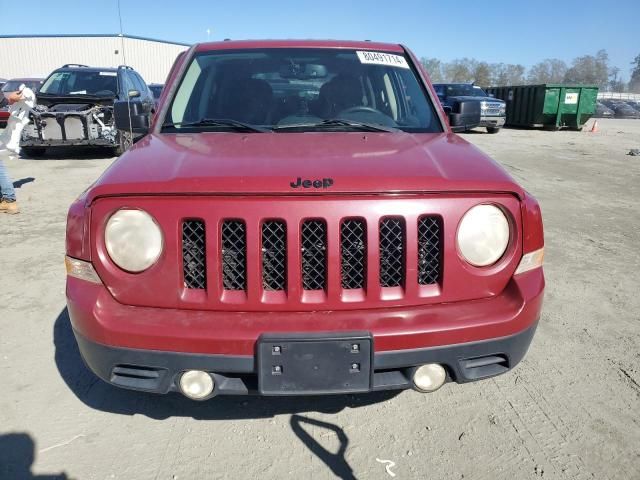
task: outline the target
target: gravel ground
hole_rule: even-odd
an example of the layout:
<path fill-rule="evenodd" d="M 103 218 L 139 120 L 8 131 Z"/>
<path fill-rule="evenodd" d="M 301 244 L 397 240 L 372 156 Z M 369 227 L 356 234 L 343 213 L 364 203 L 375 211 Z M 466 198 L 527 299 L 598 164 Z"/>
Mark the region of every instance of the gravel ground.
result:
<path fill-rule="evenodd" d="M 465 137 L 498 160 L 540 200 L 545 218 L 547 292 L 542 320 L 527 358 L 512 372 L 488 381 L 462 386 L 449 384 L 430 396 L 409 391 L 396 395 L 351 396 L 304 399 L 222 398 L 196 404 L 177 395 L 161 397 L 115 389 L 94 378 L 82 364 L 70 331 L 64 296 L 64 227 L 68 204 L 114 160 L 96 152 L 66 153 L 40 160 L 14 160 L 7 163 L 14 180 L 21 184 L 18 192 L 23 214 L 0 216 L 0 376 L 4 385 L 0 397 L 0 478 L 32 478 L 30 474 L 84 479 L 309 478 L 391 478 L 380 459 L 396 463 L 390 470 L 398 478 L 467 479 L 640 479 L 640 158 L 625 155 L 632 148 L 640 148 L 640 121 L 600 120 L 600 133 L 505 130 L 496 135 L 469 133 Z"/>

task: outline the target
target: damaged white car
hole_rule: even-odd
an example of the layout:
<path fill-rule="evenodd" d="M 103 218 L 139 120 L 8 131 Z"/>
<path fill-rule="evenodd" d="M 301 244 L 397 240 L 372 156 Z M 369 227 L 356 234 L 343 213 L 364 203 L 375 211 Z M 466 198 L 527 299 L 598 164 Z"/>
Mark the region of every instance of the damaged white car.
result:
<path fill-rule="evenodd" d="M 150 117 L 155 113 L 155 102 L 152 93 L 140 75 L 130 67 L 106 68 L 95 68 L 82 65 L 68 64 L 52 72 L 42 85 L 37 93 L 37 104 L 30 114 L 31 120 L 23 131 L 21 141 L 22 152 L 27 156 L 40 156 L 50 147 L 88 146 L 107 147 L 113 149 L 115 155 L 119 155 L 131 145 L 134 139 L 129 132 L 116 130 L 114 114 L 114 101 L 126 100 L 140 104 L 140 110 Z"/>

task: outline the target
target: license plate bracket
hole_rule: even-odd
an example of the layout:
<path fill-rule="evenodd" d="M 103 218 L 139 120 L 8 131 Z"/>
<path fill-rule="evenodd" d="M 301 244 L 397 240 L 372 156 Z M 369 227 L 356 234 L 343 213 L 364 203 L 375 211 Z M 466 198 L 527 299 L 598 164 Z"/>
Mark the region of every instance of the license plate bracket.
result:
<path fill-rule="evenodd" d="M 372 388 L 372 369 L 373 341 L 369 333 L 351 333 L 342 335 L 272 334 L 260 336 L 257 345 L 258 391 L 263 395 L 302 395 L 367 392 Z"/>

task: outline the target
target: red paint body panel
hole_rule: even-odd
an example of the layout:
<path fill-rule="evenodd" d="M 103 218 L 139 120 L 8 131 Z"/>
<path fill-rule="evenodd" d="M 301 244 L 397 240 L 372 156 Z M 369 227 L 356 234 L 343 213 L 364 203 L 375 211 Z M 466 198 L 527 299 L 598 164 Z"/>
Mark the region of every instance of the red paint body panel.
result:
<path fill-rule="evenodd" d="M 513 278 L 501 294 L 491 299 L 413 307 L 331 312 L 213 312 L 126 306 L 116 302 L 104 287 L 72 278 L 67 283 L 68 306 L 74 329 L 87 338 L 104 345 L 154 350 L 235 355 L 253 355 L 256 341 L 261 333 L 310 332 L 370 331 L 374 338 L 376 352 L 463 343 L 505 336 L 523 331 L 538 320 L 542 304 L 544 281 L 542 270 L 538 269 Z"/>
<path fill-rule="evenodd" d="M 500 166 L 474 146 L 455 134 L 367 133 L 357 132 L 267 133 L 247 134 L 212 132 L 193 134 L 150 134 L 112 164 L 91 189 L 88 196 L 89 203 L 97 197 L 117 195 L 184 194 L 265 194 L 292 195 L 302 193 L 289 186 L 297 177 L 314 178 L 332 177 L 335 182 L 328 193 L 335 194 L 457 192 L 511 192 L 522 198 L 525 192 Z M 307 190 L 306 195 L 320 192 Z"/>
<path fill-rule="evenodd" d="M 213 42 L 199 44 L 194 48 L 198 52 L 221 50 L 246 49 L 263 48 L 338 48 L 364 50 L 371 50 L 387 52 L 404 53 L 403 47 L 397 44 L 362 41 L 322 40 L 237 40 L 233 41 Z"/>

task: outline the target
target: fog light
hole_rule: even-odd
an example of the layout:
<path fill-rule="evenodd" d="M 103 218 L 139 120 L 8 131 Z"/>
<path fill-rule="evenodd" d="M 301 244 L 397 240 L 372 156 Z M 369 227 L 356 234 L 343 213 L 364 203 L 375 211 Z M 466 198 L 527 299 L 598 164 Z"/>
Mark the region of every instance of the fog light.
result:
<path fill-rule="evenodd" d="M 213 391 L 215 385 L 212 377 L 207 372 L 195 370 L 191 370 L 183 373 L 180 378 L 179 384 L 181 392 L 190 399 L 197 400 L 202 400 L 208 397 Z"/>
<path fill-rule="evenodd" d="M 417 368 L 414 373 L 413 378 L 413 383 L 416 390 L 426 393 L 435 391 L 443 385 L 446 379 L 446 371 L 440 364 L 427 364 Z"/>

